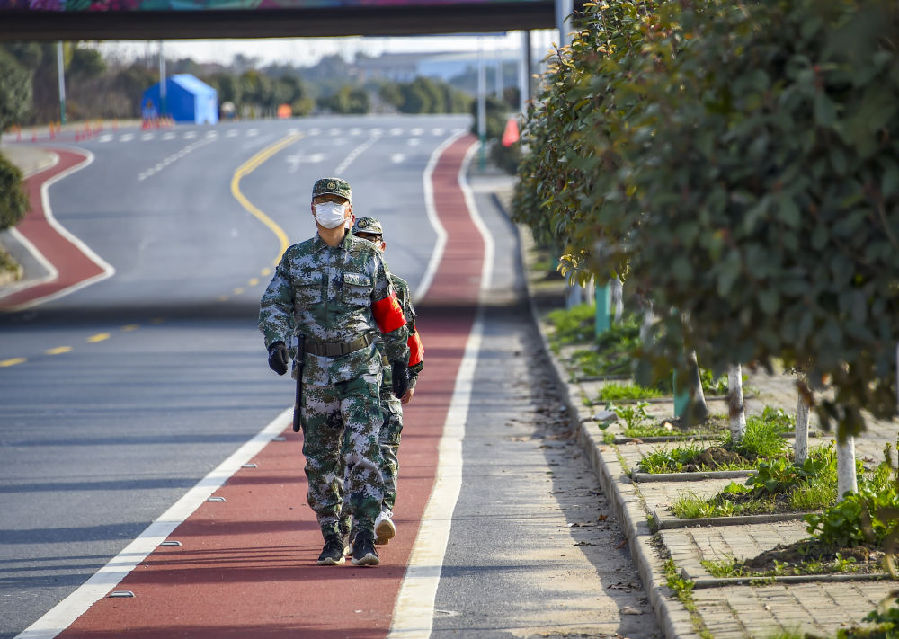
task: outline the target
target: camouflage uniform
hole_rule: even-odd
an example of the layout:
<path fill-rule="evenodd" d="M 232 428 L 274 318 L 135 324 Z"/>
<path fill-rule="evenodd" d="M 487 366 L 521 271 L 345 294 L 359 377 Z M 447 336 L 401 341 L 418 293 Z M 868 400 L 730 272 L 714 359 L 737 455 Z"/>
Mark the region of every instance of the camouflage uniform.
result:
<path fill-rule="evenodd" d="M 307 347 L 304 359 L 302 417 L 308 488 L 307 501 L 315 512 L 324 537 L 340 533 L 337 523 L 343 502 L 353 517 L 353 529 L 371 531 L 383 498 L 378 437 L 383 415 L 378 396 L 382 377 L 382 358 L 375 341 L 348 353 L 332 357 L 310 353 L 309 342 L 358 344 L 360 337 L 383 331 L 383 349 L 390 361 L 408 359 L 407 334 L 395 296 L 385 264 L 373 244 L 347 234 L 339 245 L 331 247 L 318 236 L 287 248 L 262 299 L 259 322 L 267 348 L 279 341 L 289 344 L 295 330 L 306 337 Z M 346 468 L 346 484 L 342 483 L 344 464 Z M 385 323 L 384 316 L 394 318 Z"/>
<path fill-rule="evenodd" d="M 398 463 L 397 454 L 403 427 L 403 408 L 400 399 L 394 395 L 392 387 L 392 371 L 383 343 L 379 341 L 378 348 L 381 355 L 383 368 L 380 395 L 381 404 L 384 410 L 384 420 L 380 427 L 379 440 L 381 459 L 381 474 L 384 485 L 384 494 L 382 510 L 392 516 L 397 494 L 396 484 L 398 473 Z M 397 299 L 402 307 L 409 336 L 408 344 L 412 353 L 409 369 L 409 389 L 413 389 L 418 376 L 423 368 L 421 342 L 415 328 L 415 312 L 411 294 L 407 282 L 391 272 L 389 276 L 397 295 Z M 353 228 L 354 233 L 382 236 L 382 227 L 378 220 L 368 217 L 358 218 Z M 341 522 L 342 529 L 347 532 L 351 527 L 345 516 Z"/>
<path fill-rule="evenodd" d="M 381 404 L 384 409 L 384 422 L 380 428 L 379 443 L 382 460 L 380 468 L 384 485 L 383 510 L 392 511 L 396 500 L 396 483 L 398 472 L 397 453 L 400 443 L 403 426 L 403 410 L 401 402 L 392 392 L 392 372 L 382 342 L 378 341 L 378 346 L 381 353 L 383 366 L 380 393 Z M 415 332 L 415 313 L 411 293 L 406 281 L 391 273 L 390 279 L 397 293 L 397 298 L 403 309 L 409 336 Z M 409 367 L 409 388 L 412 389 L 423 367 L 423 361 Z"/>

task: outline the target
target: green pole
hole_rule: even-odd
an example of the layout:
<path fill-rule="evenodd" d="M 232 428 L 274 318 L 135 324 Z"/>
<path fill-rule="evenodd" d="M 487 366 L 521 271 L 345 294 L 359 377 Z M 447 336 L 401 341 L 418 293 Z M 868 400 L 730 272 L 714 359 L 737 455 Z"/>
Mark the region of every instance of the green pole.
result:
<path fill-rule="evenodd" d="M 610 330 L 611 324 L 611 320 L 610 309 L 611 305 L 610 294 L 610 288 L 607 284 L 606 286 L 595 286 L 595 336 L 597 337 Z"/>
<path fill-rule="evenodd" d="M 684 415 L 689 404 L 690 395 L 688 387 L 687 392 L 679 392 L 677 381 L 677 376 L 676 371 L 672 371 L 672 385 L 674 408 L 674 417 L 678 418 Z"/>

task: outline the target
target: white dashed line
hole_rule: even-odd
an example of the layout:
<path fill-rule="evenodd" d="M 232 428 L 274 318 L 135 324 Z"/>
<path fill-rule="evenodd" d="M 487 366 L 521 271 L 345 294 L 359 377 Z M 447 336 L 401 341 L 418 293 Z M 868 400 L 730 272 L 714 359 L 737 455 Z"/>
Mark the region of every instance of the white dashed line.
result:
<path fill-rule="evenodd" d="M 110 142 L 113 138 L 113 134 L 104 134 L 99 137 L 98 140 L 99 143 L 106 143 Z"/>
<path fill-rule="evenodd" d="M 403 162 L 405 158 L 405 154 L 399 153 L 395 153 L 390 156 L 391 163 L 395 164 L 399 164 Z"/>
<path fill-rule="evenodd" d="M 119 139 L 120 142 L 126 142 L 130 141 L 134 139 L 134 134 L 123 134 Z"/>

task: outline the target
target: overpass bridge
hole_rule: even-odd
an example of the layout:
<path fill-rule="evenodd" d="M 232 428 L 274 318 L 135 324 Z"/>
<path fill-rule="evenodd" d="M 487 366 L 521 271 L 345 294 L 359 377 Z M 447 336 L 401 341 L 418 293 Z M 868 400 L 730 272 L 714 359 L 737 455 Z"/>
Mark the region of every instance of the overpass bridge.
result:
<path fill-rule="evenodd" d="M 360 35 L 381 36 L 544 29 L 557 27 L 556 0 L 468 0 L 460 1 L 426 0 L 0 0 L 0 40 L 89 40 L 122 39 L 153 40 L 160 39 L 314 37 Z"/>

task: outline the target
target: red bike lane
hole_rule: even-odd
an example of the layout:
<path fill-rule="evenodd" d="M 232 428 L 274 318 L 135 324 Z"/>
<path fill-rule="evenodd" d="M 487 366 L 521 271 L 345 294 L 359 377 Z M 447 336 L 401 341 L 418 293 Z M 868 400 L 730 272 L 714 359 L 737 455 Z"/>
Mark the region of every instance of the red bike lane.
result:
<path fill-rule="evenodd" d="M 436 475 L 439 445 L 466 345 L 474 321 L 485 254 L 484 240 L 472 220 L 457 176 L 474 139 L 468 135 L 447 146 L 433 170 L 432 181 L 436 213 L 447 234 L 445 249 L 426 298 L 417 302 L 417 321 L 425 346 L 425 369 L 417 385 L 414 401 L 405 408 L 405 426 L 399 455 L 400 467 L 396 522 L 399 534 L 380 550 L 381 566 L 370 568 L 314 565 L 323 542 L 313 512 L 306 504 L 301 435 L 292 432 L 287 422 L 281 436 L 267 445 L 213 494 L 225 500 L 204 502 L 168 536 L 181 546 L 159 546 L 111 590 L 133 592 L 134 598 L 102 597 L 59 636 L 67 638 L 132 637 L 136 638 L 223 637 L 381 638 L 387 635 L 398 594 Z"/>
<path fill-rule="evenodd" d="M 63 174 L 77 169 L 87 163 L 87 156 L 83 153 L 60 149 L 49 149 L 59 156 L 59 161 L 53 166 L 28 177 L 23 184 L 30 203 L 30 210 L 20 224 L 15 229 L 28 240 L 57 271 L 56 277 L 19 290 L 0 298 L 0 311 L 21 308 L 41 299 L 55 296 L 96 279 L 108 277 L 112 269 L 59 225 L 45 207 L 42 196 L 42 189 L 45 183 Z"/>

